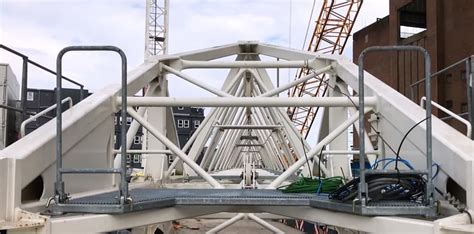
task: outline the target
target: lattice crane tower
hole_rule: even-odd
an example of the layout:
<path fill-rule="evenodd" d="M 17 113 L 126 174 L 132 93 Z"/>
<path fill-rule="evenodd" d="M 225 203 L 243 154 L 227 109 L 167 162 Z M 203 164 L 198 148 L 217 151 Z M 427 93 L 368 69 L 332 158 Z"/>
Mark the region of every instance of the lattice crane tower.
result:
<path fill-rule="evenodd" d="M 168 53 L 168 31 L 169 13 L 169 0 L 146 0 L 146 15 L 145 40 L 145 59 L 151 56 Z"/>
<path fill-rule="evenodd" d="M 355 21 L 360 10 L 363 0 L 324 0 L 314 31 L 307 49 L 308 51 L 326 54 L 342 54 L 351 32 Z M 288 115 L 303 136 L 307 137 L 319 108 L 315 107 L 294 107 L 288 109 Z M 326 81 L 324 76 L 318 76 L 300 84 L 289 91 L 289 96 L 296 97 L 310 96 L 315 97 L 320 97 L 324 95 L 326 91 Z M 311 71 L 305 69 L 299 69 L 296 75 L 296 80 L 306 75 Z"/>

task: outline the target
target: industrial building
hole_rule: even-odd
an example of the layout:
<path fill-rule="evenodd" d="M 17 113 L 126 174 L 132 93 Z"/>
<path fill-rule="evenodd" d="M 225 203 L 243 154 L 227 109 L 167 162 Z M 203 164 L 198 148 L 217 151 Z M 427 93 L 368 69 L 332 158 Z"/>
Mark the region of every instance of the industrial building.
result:
<path fill-rule="evenodd" d="M 179 144 L 182 149 L 189 139 L 199 126 L 204 118 L 204 108 L 180 107 L 173 107 L 173 113 L 179 140 Z"/>
<path fill-rule="evenodd" d="M 466 119 L 469 119 L 468 101 L 472 99 L 472 89 L 467 82 L 466 69 L 472 69 L 473 60 L 468 58 L 474 54 L 474 34 L 469 32 L 474 26 L 474 11 L 468 7 L 472 2 L 468 0 L 440 0 L 436 1 L 418 0 L 390 0 L 390 14 L 374 23 L 354 33 L 353 40 L 353 61 L 357 63 L 360 53 L 366 48 L 373 46 L 406 45 L 420 46 L 426 48 L 432 59 L 431 67 L 432 71 L 444 71 L 433 77 L 432 83 L 433 89 L 433 100 L 442 106 Z M 408 98 L 418 103 L 425 94 L 423 89 L 424 67 L 423 57 L 418 53 L 410 51 L 383 53 L 367 55 L 365 69 Z M 462 132 L 466 132 L 466 126 L 443 112 L 435 108 L 435 113 L 441 118 L 445 117 L 447 122 Z"/>

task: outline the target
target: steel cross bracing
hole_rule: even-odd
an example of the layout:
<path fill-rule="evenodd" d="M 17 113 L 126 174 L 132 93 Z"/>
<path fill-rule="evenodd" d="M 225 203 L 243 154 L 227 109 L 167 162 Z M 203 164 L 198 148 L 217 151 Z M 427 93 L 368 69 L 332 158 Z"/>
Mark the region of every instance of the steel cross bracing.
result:
<path fill-rule="evenodd" d="M 126 134 L 125 153 L 140 152 L 145 156 L 144 177 L 132 174 L 129 193 L 123 193 L 122 200 L 117 192 L 120 180 L 109 174 L 64 176 L 63 200 L 53 206 L 52 210 L 71 212 L 91 212 L 87 215 L 46 216 L 42 222 L 32 222 L 35 232 L 45 233 L 84 232 L 106 232 L 222 212 L 260 213 L 265 212 L 366 232 L 381 233 L 413 231 L 419 233 L 442 233 L 469 227 L 459 224 L 468 224 L 467 214 L 451 216 L 453 210 L 443 207 L 440 212 L 448 218 L 434 221 L 393 217 L 385 218 L 376 215 L 413 214 L 428 214 L 431 209 L 402 206 L 388 209 L 351 203 L 337 204 L 321 196 L 307 195 L 283 195 L 274 188 L 291 181 L 300 174 L 311 175 L 318 164 L 320 154 L 326 159 L 321 163 L 323 176 L 340 176 L 351 177 L 349 155 L 361 153 L 348 150 L 347 128 L 361 121 L 357 105 L 361 99 L 348 93 L 349 88 L 364 87 L 364 109 L 359 111 L 375 116 L 369 122 L 380 135 L 374 145 L 370 140 L 373 132 L 364 131 L 365 151 L 372 165 L 374 158 L 393 157 L 388 145 L 397 145 L 411 127 L 426 116 L 425 111 L 370 74 L 364 72 L 364 85 L 359 85 L 357 66 L 341 57 L 294 50 L 248 41 L 170 56 L 157 56 L 155 61 L 149 61 L 127 74 L 126 88 L 112 86 L 95 93 L 62 115 L 62 156 L 65 165 L 78 171 L 86 167 L 88 172 L 109 168 L 125 176 L 120 151 L 111 149 L 114 130 L 113 117 L 123 104 L 133 120 Z M 0 152 L 0 183 L 8 185 L 0 193 L 0 220 L 6 220 L 14 228 L 38 217 L 25 218 L 18 210 L 29 208 L 33 211 L 42 210 L 47 200 L 57 192 L 53 189 L 56 159 L 54 152 L 56 143 L 55 122 L 51 121 Z M 472 140 L 432 116 L 433 135 L 432 158 L 442 168 L 434 183 L 445 194 L 448 177 L 465 189 L 468 209 L 474 205 Z M 174 106 L 210 107 L 206 117 L 182 150 L 178 146 L 170 108 Z M 289 107 L 325 107 L 318 143 L 309 145 L 294 126 L 283 109 Z M 425 138 L 426 128 L 422 124 L 408 136 L 400 154 L 417 169 L 426 168 Z M 277 97 L 278 94 L 320 74 L 327 74 L 330 89 L 324 97 Z M 182 79 L 210 93 L 212 97 L 169 97 L 167 79 Z M 300 68 L 305 66 L 313 71 L 306 76 L 275 89 L 268 68 Z M 221 88 L 216 88 L 203 77 L 191 75 L 187 69 L 230 69 Z M 44 184 L 39 202 L 26 206 L 21 199 L 21 191 L 38 176 L 42 177 Z M 148 137 L 142 150 L 129 150 L 131 140 L 141 124 Z M 134 93 L 149 85 L 145 97 L 128 97 L 123 103 L 123 92 Z M 260 178 L 247 177 L 243 182 L 239 175 L 251 166 L 245 173 L 259 172 Z M 236 61 L 219 59 L 236 54 Z M 167 162 L 167 156 L 177 157 L 170 166 Z M 266 56 L 280 59 L 260 61 Z M 370 214 L 376 217 L 366 217 L 355 214 Z M 197 163 L 202 152 L 204 157 Z M 111 213 L 107 215 L 94 213 Z"/>
<path fill-rule="evenodd" d="M 322 6 L 314 31 L 307 48 L 308 51 L 326 54 L 342 54 L 360 10 L 363 0 L 324 0 Z M 319 108 L 317 107 L 290 107 L 287 112 L 293 122 L 302 135 L 306 138 L 310 130 Z M 325 96 L 327 77 L 323 76 L 318 76 L 294 87 L 288 92 L 289 96 L 296 97 L 310 96 L 319 97 Z M 310 70 L 303 68 L 297 71 L 295 79 L 298 79 L 310 73 Z"/>

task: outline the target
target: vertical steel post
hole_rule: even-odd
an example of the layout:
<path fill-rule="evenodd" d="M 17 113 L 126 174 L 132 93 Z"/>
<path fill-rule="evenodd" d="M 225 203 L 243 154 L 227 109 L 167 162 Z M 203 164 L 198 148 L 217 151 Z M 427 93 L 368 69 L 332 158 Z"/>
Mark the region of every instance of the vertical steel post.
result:
<path fill-rule="evenodd" d="M 359 180 L 360 180 L 358 188 L 358 196 L 362 206 L 364 206 L 366 201 L 367 195 L 367 189 L 365 179 L 365 136 L 364 138 L 365 130 L 365 114 L 363 110 L 365 106 L 364 99 L 365 94 L 364 93 L 364 71 L 363 69 L 364 57 L 368 49 L 373 48 L 371 47 L 366 49 L 360 54 L 358 63 L 359 79 L 358 88 L 359 104 L 358 108 L 359 112 L 359 132 L 358 130 L 359 138 L 359 151 L 360 149 L 359 157 Z"/>
<path fill-rule="evenodd" d="M 425 60 L 425 94 L 427 103 L 426 104 L 426 149 L 426 153 L 427 161 L 426 159 L 428 173 L 426 186 L 427 198 L 426 204 L 430 205 L 434 205 L 433 195 L 434 197 L 434 188 L 432 180 L 433 179 L 432 166 L 433 162 L 432 161 L 432 120 L 431 118 L 432 112 L 431 81 L 431 58 L 427 50 L 421 47 L 416 47 L 424 54 Z"/>
<path fill-rule="evenodd" d="M 275 88 L 279 88 L 280 86 L 280 72 L 279 68 L 276 68 L 276 74 L 277 72 L 276 77 L 276 85 L 277 87 Z M 279 61 L 279 58 L 277 58 L 277 61 Z M 277 97 L 279 97 L 279 94 L 277 94 Z"/>
<path fill-rule="evenodd" d="M 84 89 L 84 87 L 82 84 L 80 87 L 80 100 L 78 101 L 82 101 L 84 97 L 83 93 Z"/>
<path fill-rule="evenodd" d="M 114 49 L 120 54 L 122 61 L 122 65 L 121 69 L 122 75 L 121 83 L 122 87 L 122 94 L 121 101 L 122 99 L 121 112 L 122 121 L 121 130 L 121 146 L 122 144 L 121 151 L 121 170 L 122 168 L 121 177 L 121 185 L 120 183 L 121 196 L 125 199 L 128 199 L 128 191 L 127 170 L 126 159 L 127 153 L 126 155 L 127 147 L 126 148 L 127 135 L 126 137 L 127 129 L 126 121 L 127 115 L 127 59 L 123 51 L 115 47 Z M 124 199 L 122 203 L 126 202 Z"/>
<path fill-rule="evenodd" d="M 472 63 L 472 56 L 470 56 L 466 61 L 466 79 L 467 95 L 468 115 L 468 119 L 472 127 L 474 124 L 474 104 L 473 100 L 474 100 L 473 88 L 473 84 Z M 474 134 L 471 134 L 471 139 L 473 139 L 474 141 Z"/>
<path fill-rule="evenodd" d="M 21 93 L 21 101 L 22 117 L 22 121 L 26 120 L 27 118 L 27 89 L 28 65 L 28 57 L 24 56 L 26 57 L 22 57 L 23 59 L 22 70 L 22 74 Z"/>
<path fill-rule="evenodd" d="M 66 197 L 64 190 L 64 183 L 62 180 L 61 167 L 62 169 L 62 109 L 61 100 L 62 100 L 61 96 L 62 82 L 62 58 L 66 51 L 66 47 L 60 51 L 57 58 L 56 81 L 56 105 L 57 103 L 56 110 L 56 181 L 54 186 L 55 188 L 55 199 L 56 203 L 60 203 L 64 201 Z"/>
<path fill-rule="evenodd" d="M 432 112 L 431 99 L 431 59 L 427 50 L 418 46 L 375 46 L 364 49 L 361 53 L 358 60 L 359 70 L 359 85 L 358 89 L 359 93 L 359 130 L 360 157 L 359 161 L 360 169 L 360 182 L 358 190 L 358 194 L 363 206 L 367 196 L 367 186 L 365 182 L 365 140 L 364 136 L 365 132 L 364 123 L 365 123 L 364 114 L 360 110 L 364 108 L 364 73 L 363 69 L 364 65 L 364 58 L 367 53 L 378 51 L 406 51 L 415 50 L 423 53 L 425 61 L 425 85 L 426 107 L 426 161 L 427 173 L 426 194 L 427 194 L 425 203 L 428 205 L 433 205 L 434 188 L 432 182 L 432 123 L 431 118 Z"/>

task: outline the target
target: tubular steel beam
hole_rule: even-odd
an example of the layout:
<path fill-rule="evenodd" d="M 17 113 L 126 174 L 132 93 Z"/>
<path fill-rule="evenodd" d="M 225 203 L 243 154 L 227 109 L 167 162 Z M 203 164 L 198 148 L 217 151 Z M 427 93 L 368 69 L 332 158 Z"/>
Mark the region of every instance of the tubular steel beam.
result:
<path fill-rule="evenodd" d="M 246 214 L 242 213 L 240 213 L 238 214 L 230 219 L 229 219 L 221 224 L 220 224 L 207 232 L 205 233 L 208 234 L 215 234 L 221 231 L 235 223 L 242 219 L 246 217 Z"/>
<path fill-rule="evenodd" d="M 267 229 L 271 231 L 276 234 L 284 234 L 284 232 L 259 217 L 252 213 L 248 213 L 250 214 L 247 214 L 247 217 L 253 220 Z"/>
<path fill-rule="evenodd" d="M 63 174 L 105 174 L 114 173 L 119 174 L 121 173 L 121 169 L 117 168 L 61 168 L 60 171 Z"/>
<path fill-rule="evenodd" d="M 166 65 L 162 65 L 164 70 L 165 70 L 177 76 L 182 78 L 187 81 L 193 84 L 218 96 L 223 97 L 232 97 L 232 95 L 218 89 L 212 87 L 199 81 L 188 75 L 172 68 Z"/>
<path fill-rule="evenodd" d="M 234 146 L 239 147 L 263 147 L 263 145 L 261 144 L 237 144 Z"/>
<path fill-rule="evenodd" d="M 293 87 L 310 79 L 323 73 L 330 71 L 332 68 L 332 66 L 329 66 L 316 70 L 313 72 L 299 79 L 297 79 L 293 81 L 275 89 L 259 95 L 259 97 L 270 97 L 278 94 Z"/>
<path fill-rule="evenodd" d="M 181 60 L 182 65 L 183 69 L 196 68 L 226 68 L 224 69 L 231 68 L 298 68 L 311 66 L 315 61 L 314 59 L 312 60 L 284 61 L 224 61 L 199 61 Z"/>
<path fill-rule="evenodd" d="M 230 98 L 226 97 L 220 98 L 184 98 L 162 97 L 128 97 L 128 106 L 151 106 L 170 107 L 174 106 L 191 107 L 278 107 L 301 106 L 339 107 L 353 107 L 353 102 L 357 103 L 360 99 L 352 96 L 350 101 L 347 97 L 328 97 L 324 98 L 320 97 L 308 98 L 301 98 L 293 97 L 289 98 L 273 97 L 234 97 Z M 365 97 L 365 103 L 369 106 L 376 106 L 376 97 Z M 118 99 L 117 104 L 122 104 L 122 100 Z"/>
<path fill-rule="evenodd" d="M 284 127 L 281 125 L 214 125 L 212 126 L 221 129 L 262 129 L 269 130 L 278 129 Z"/>

